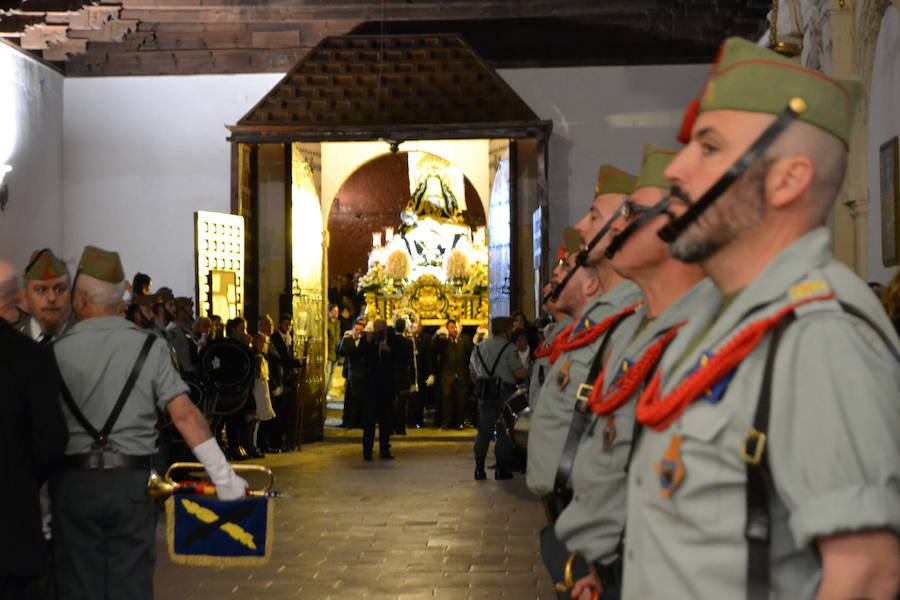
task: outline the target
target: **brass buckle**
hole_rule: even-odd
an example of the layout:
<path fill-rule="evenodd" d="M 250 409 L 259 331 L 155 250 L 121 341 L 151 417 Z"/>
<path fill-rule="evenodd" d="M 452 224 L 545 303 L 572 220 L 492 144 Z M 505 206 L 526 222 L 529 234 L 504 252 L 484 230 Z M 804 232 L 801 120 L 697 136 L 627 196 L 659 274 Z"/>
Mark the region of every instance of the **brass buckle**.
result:
<path fill-rule="evenodd" d="M 582 383 L 576 392 L 576 398 L 588 404 L 593 387 L 594 386 Z"/>
<path fill-rule="evenodd" d="M 745 434 L 743 443 L 740 452 L 740 458 L 752 466 L 758 466 L 761 462 L 765 449 L 767 437 L 765 433 L 760 432 L 754 429 L 752 429 Z M 752 442 L 754 446 L 752 454 L 748 453 L 748 447 Z"/>

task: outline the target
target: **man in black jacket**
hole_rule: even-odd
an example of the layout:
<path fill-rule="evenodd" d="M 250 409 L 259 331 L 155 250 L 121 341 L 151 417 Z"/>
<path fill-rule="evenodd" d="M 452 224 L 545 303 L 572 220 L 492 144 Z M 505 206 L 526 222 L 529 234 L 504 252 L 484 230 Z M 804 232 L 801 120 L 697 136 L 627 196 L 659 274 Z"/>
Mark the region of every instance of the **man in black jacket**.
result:
<path fill-rule="evenodd" d="M 41 514 L 38 492 L 51 467 L 62 458 L 68 441 L 68 435 L 59 399 L 57 368 L 49 347 L 42 347 L 17 331 L 0 317 L 0 376 L 6 383 L 0 395 L 0 454 L 4 457 L 0 464 L 0 479 L 7 488 L 8 492 L 0 495 L 0 530 L 6 543 L 0 545 L 0 600 L 29 600 L 37 597 L 42 575 L 47 576 L 48 551 L 42 531 Z M 0 314 L 5 318 L 15 312 L 8 309 L 14 305 L 15 276 L 8 265 L 0 263 Z"/>
<path fill-rule="evenodd" d="M 361 317 L 356 320 L 353 329 L 345 331 L 338 346 L 337 353 L 344 357 L 343 374 L 345 381 L 344 403 L 342 427 L 347 428 L 359 428 L 362 423 L 361 410 L 364 385 L 364 368 L 362 355 L 358 350 L 359 343 L 363 336 L 363 330 L 366 325 L 366 319 Z"/>
<path fill-rule="evenodd" d="M 434 337 L 431 348 L 441 389 L 442 425 L 444 429 L 463 429 L 466 415 L 470 413 L 468 409 L 471 393 L 471 385 L 468 365 L 474 345 L 471 338 L 461 334 L 455 320 L 448 320 L 446 325 L 447 335 L 438 334 Z M 427 384 L 434 384 L 434 375 L 430 375 Z"/>
<path fill-rule="evenodd" d="M 406 322 L 402 317 L 394 320 L 393 336 L 396 346 L 393 359 L 395 396 L 393 421 L 394 425 L 394 433 L 398 435 L 406 435 L 407 408 L 411 400 L 412 387 L 416 382 L 416 376 L 414 358 L 414 348 L 412 340 L 404 337 Z"/>
<path fill-rule="evenodd" d="M 382 459 L 393 459 L 390 449 L 390 438 L 393 428 L 393 410 L 395 394 L 395 371 L 394 362 L 398 349 L 397 338 L 387 326 L 386 321 L 378 318 L 373 324 L 373 330 L 366 333 L 359 343 L 357 350 L 363 357 L 364 367 L 365 392 L 362 399 L 363 435 L 363 458 L 368 461 L 372 460 L 376 421 L 379 429 L 379 454 Z"/>

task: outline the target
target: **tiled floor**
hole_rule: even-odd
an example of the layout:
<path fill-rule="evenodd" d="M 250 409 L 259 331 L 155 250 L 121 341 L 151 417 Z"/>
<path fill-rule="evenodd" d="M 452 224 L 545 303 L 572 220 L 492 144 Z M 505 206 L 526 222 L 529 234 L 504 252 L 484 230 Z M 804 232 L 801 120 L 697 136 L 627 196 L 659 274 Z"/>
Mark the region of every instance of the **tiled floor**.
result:
<path fill-rule="evenodd" d="M 277 488 L 295 498 L 276 501 L 275 545 L 271 561 L 263 567 L 222 569 L 176 566 L 168 559 L 160 522 L 156 578 L 156 599 L 207 600 L 222 597 L 276 599 L 280 598 L 417 600 L 514 598 L 524 600 L 553 598 L 552 586 L 540 561 L 537 538 L 544 521 L 540 505 L 525 488 L 523 475 L 511 481 L 472 481 L 471 441 L 394 441 L 395 460 L 362 461 L 360 443 L 328 442 L 305 446 L 301 452 L 274 456 L 261 461 L 275 471 Z"/>

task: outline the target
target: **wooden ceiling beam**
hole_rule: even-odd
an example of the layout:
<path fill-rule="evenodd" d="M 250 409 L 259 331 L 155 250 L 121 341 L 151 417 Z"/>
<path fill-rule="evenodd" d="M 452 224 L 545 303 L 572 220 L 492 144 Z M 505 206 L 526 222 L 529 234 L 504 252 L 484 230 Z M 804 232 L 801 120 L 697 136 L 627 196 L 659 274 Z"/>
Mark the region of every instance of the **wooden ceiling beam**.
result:
<path fill-rule="evenodd" d="M 85 53 L 87 49 L 87 40 L 69 39 L 68 38 L 60 42 L 50 42 L 43 51 L 43 59 L 51 61 L 65 61 L 72 55 Z"/>
<path fill-rule="evenodd" d="M 66 70 L 68 76 L 98 76 L 133 75 L 137 73 L 144 75 L 165 75 L 270 72 L 286 72 L 309 51 L 309 46 L 291 49 L 271 50 L 251 50 L 179 51 L 147 51 L 110 53 L 101 55 L 81 55 L 70 58 Z"/>
<path fill-rule="evenodd" d="M 513 3 L 503 0 L 481 0 L 431 1 L 414 3 L 402 2 L 383 9 L 377 2 L 354 3 L 334 2 L 318 5 L 277 2 L 267 2 L 256 5 L 242 3 L 237 6 L 199 5 L 195 2 L 168 2 L 164 0 L 122 0 L 124 8 L 123 18 L 157 22 L 202 22 L 209 23 L 265 21 L 294 22 L 321 20 L 379 20 L 383 18 L 393 21 L 422 20 L 475 19 L 596 16 L 647 14 L 656 9 L 656 0 L 573 0 L 565 3 L 554 0 L 523 0 Z"/>
<path fill-rule="evenodd" d="M 64 25 L 50 25 L 40 24 L 26 27 L 21 38 L 20 44 L 23 49 L 30 50 L 44 50 L 52 42 L 64 42 L 67 38 L 67 31 L 68 27 Z"/>

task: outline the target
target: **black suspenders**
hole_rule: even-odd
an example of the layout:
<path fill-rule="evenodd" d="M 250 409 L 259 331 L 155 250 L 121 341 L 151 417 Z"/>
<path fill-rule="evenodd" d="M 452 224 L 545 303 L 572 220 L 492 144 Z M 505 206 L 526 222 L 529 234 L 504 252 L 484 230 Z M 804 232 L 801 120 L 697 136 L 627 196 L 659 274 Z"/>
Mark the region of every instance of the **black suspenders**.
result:
<path fill-rule="evenodd" d="M 65 403 L 75 419 L 81 426 L 94 440 L 94 449 L 103 449 L 109 441 L 108 437 L 120 415 L 139 375 L 150 349 L 157 336 L 153 334 L 147 334 L 138 356 L 110 414 L 105 423 L 99 431 L 90 423 L 79 409 L 61 375 L 59 377 L 61 395 Z"/>
<path fill-rule="evenodd" d="M 773 485 L 765 451 L 771 403 L 771 394 L 776 353 L 784 331 L 797 319 L 793 311 L 782 319 L 772 331 L 772 336 L 766 357 L 759 396 L 751 430 L 746 434 L 740 456 L 745 461 L 747 475 L 746 494 L 746 505 L 747 511 L 744 535 L 748 545 L 747 560 L 747 600 L 768 600 L 771 587 L 770 576 L 770 550 L 771 534 L 770 495 Z M 850 304 L 839 302 L 841 308 L 847 313 L 865 322 L 882 340 L 893 357 L 900 363 L 900 355 L 886 334 L 866 315 Z"/>

